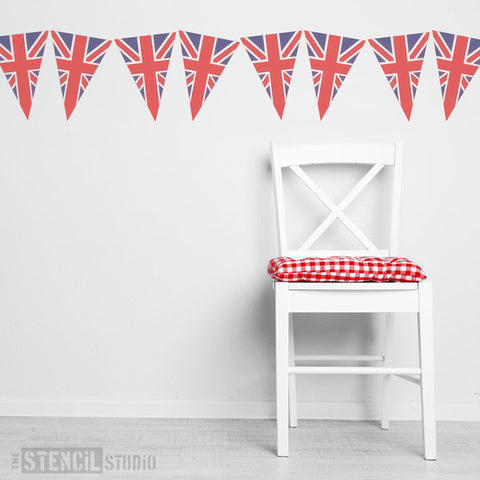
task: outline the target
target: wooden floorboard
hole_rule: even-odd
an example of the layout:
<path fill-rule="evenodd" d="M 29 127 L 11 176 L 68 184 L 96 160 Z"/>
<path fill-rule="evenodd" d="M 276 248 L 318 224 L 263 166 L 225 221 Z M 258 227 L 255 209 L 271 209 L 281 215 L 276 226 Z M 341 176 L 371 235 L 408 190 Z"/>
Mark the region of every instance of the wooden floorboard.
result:
<path fill-rule="evenodd" d="M 426 462 L 422 457 L 421 427 L 419 422 L 393 422 L 390 431 L 382 431 L 377 422 L 331 421 L 300 420 L 298 428 L 290 430 L 291 453 L 289 458 L 277 458 L 275 454 L 275 422 L 270 420 L 151 419 L 2 417 L 0 421 L 0 479 L 81 479 L 184 479 L 261 480 L 265 479 L 314 480 L 361 480 L 431 479 L 480 480 L 480 423 L 438 422 L 438 460 Z M 53 474 L 24 474 L 12 469 L 11 455 L 24 447 L 103 447 L 104 454 L 121 454 L 154 455 L 157 463 L 155 471 L 106 471 L 102 474 L 91 475 Z"/>

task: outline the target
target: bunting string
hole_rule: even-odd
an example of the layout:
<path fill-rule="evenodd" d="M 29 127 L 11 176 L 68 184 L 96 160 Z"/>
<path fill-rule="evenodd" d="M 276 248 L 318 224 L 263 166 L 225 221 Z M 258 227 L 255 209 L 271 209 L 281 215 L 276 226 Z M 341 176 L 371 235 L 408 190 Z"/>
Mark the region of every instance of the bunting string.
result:
<path fill-rule="evenodd" d="M 0 67 L 27 120 L 30 115 L 48 36 L 52 40 L 66 117 L 70 119 L 111 45 L 116 45 L 153 119 L 157 118 L 173 50 L 177 38 L 180 44 L 192 120 L 196 119 L 240 44 L 247 54 L 262 86 L 279 118 L 283 118 L 299 49 L 302 43 L 306 46 L 311 70 L 312 82 L 320 119 L 324 119 L 365 45 L 369 45 L 407 121 L 411 119 L 428 42 L 432 37 L 436 57 L 441 95 L 446 121 L 450 117 L 480 66 L 480 39 L 438 31 L 374 38 L 365 40 L 312 31 L 294 31 L 241 37 L 238 41 L 185 31 L 162 33 L 110 40 L 101 38 L 56 31 L 41 31 L 0 36 Z"/>

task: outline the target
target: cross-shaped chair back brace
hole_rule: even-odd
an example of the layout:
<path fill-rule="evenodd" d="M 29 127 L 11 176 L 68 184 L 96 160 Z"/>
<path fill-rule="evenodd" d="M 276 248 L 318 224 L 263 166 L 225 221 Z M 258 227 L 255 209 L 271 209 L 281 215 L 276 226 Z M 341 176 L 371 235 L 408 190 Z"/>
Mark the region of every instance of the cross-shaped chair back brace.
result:
<path fill-rule="evenodd" d="M 280 255 L 298 258 L 309 256 L 349 255 L 354 256 L 368 255 L 375 256 L 396 255 L 397 245 L 399 211 L 402 149 L 400 144 L 366 144 L 346 143 L 340 144 L 326 143 L 325 144 L 294 146 L 280 146 L 276 144 L 271 144 L 272 154 L 272 167 L 274 179 L 277 217 L 277 230 L 279 235 Z M 385 166 L 394 168 L 393 179 L 391 221 L 389 249 L 379 249 L 350 218 L 345 214 L 345 210 Z M 331 212 L 323 221 L 308 237 L 298 249 L 292 249 L 288 247 L 284 191 L 283 184 L 283 170 L 289 168 Z M 305 171 L 301 166 L 310 165 L 324 165 L 327 164 L 357 164 L 372 165 L 368 171 L 343 199 L 337 204 L 331 199 Z M 309 250 L 332 224 L 337 219 L 342 222 L 345 226 L 359 241 L 366 248 L 358 250 Z"/>

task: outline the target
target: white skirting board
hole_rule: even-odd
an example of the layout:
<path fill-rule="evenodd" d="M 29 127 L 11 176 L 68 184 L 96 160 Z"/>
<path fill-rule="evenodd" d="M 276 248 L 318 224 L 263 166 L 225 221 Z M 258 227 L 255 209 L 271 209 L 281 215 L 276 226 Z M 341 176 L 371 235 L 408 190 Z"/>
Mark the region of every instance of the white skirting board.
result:
<path fill-rule="evenodd" d="M 132 417 L 155 418 L 238 418 L 246 419 L 263 418 L 275 418 L 274 401 L 241 402 L 237 401 L 125 401 L 80 399 L 36 400 L 11 399 L 7 400 L 3 399 L 0 403 L 0 416 L 61 416 L 84 417 Z M 381 405 L 377 402 L 298 402 L 299 418 L 310 419 L 375 420 L 380 418 Z M 437 420 L 442 421 L 480 421 L 480 403 L 439 403 L 437 407 Z M 392 420 L 420 420 L 419 404 L 410 403 L 394 403 L 392 407 Z"/>

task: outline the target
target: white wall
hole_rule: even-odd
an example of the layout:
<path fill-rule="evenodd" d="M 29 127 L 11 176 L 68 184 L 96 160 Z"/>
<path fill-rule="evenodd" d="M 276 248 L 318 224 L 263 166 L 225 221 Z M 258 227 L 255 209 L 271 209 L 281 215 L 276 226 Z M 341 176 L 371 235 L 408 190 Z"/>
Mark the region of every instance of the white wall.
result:
<path fill-rule="evenodd" d="M 31 114 L 26 121 L 3 76 L 0 80 L 0 328 L 0 414 L 258 416 L 273 415 L 274 378 L 272 290 L 264 267 L 276 250 L 271 176 L 268 167 L 269 141 L 376 140 L 405 142 L 405 157 L 399 252 L 420 261 L 434 282 L 439 416 L 444 419 L 480 419 L 480 405 L 478 205 L 478 127 L 480 119 L 480 77 L 475 78 L 448 122 L 444 119 L 432 45 L 428 50 L 411 122 L 406 121 L 370 49 L 365 47 L 323 122 L 318 119 L 305 48 L 301 48 L 283 121 L 279 121 L 243 49 L 236 53 L 195 122 L 191 121 L 179 46 L 175 47 L 157 123 L 153 122 L 116 48 L 110 49 L 70 121 L 66 123 L 52 48 L 49 41 Z M 343 1 L 109 1 L 18 1 L 3 4 L 0 14 L 0 35 L 50 28 L 108 38 L 172 31 L 182 29 L 230 38 L 304 28 L 361 38 L 426 31 L 436 29 L 480 37 L 480 5 L 475 1 Z M 303 415 L 362 419 L 378 415 L 379 379 L 317 378 L 299 380 Z M 361 321 L 327 320 L 322 330 L 309 318 L 298 336 L 304 352 L 315 345 L 347 351 L 372 350 L 381 343 L 381 323 L 367 317 Z M 399 316 L 396 358 L 411 362 L 417 358 L 413 320 Z M 414 386 L 395 384 L 395 417 L 415 418 L 418 394 Z"/>

